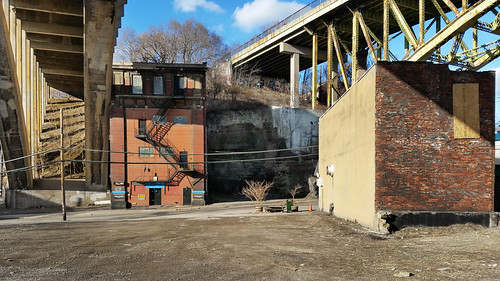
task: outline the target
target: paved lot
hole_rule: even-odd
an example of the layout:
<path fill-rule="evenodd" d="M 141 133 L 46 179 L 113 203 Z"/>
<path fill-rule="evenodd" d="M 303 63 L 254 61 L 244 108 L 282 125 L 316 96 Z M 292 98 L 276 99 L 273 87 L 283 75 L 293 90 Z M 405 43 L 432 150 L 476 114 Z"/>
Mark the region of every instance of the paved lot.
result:
<path fill-rule="evenodd" d="M 250 203 L 227 203 L 198 208 L 153 208 L 126 210 L 87 210 L 68 213 L 68 221 L 62 222 L 59 213 L 15 214 L 3 211 L 0 217 L 0 280 L 262 280 L 398 280 L 402 278 L 412 280 L 500 280 L 500 229 L 468 225 L 439 228 L 409 228 L 387 236 L 368 231 L 355 224 L 338 219 L 321 212 L 277 213 L 257 214 Z M 308 202 L 304 202 L 302 210 L 307 210 Z"/>

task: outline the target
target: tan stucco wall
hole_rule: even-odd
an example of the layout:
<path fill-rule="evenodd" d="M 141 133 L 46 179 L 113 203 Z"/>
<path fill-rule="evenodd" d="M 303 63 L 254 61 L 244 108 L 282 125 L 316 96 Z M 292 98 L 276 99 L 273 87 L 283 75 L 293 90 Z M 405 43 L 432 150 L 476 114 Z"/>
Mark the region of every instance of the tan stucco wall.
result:
<path fill-rule="evenodd" d="M 372 229 L 377 229 L 375 214 L 375 84 L 376 70 L 373 66 L 363 78 L 326 113 L 319 120 L 319 172 L 324 184 L 320 193 L 320 207 L 325 211 L 329 210 L 330 203 L 334 203 L 334 215 L 346 219 L 357 222 Z M 336 169 L 333 177 L 326 174 L 326 167 L 332 163 Z"/>

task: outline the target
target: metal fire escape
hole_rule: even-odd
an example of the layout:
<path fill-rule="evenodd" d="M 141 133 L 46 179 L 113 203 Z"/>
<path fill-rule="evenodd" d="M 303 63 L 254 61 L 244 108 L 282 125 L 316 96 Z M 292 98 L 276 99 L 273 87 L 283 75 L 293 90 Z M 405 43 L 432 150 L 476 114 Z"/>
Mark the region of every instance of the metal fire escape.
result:
<path fill-rule="evenodd" d="M 184 179 L 187 174 L 192 173 L 201 173 L 197 171 L 194 164 L 188 164 L 187 153 L 185 158 L 182 152 L 175 147 L 166 137 L 167 134 L 173 126 L 173 122 L 164 121 L 166 118 L 165 114 L 171 103 L 167 101 L 158 112 L 150 124 L 143 132 L 139 132 L 136 136 L 137 138 L 147 142 L 158 152 L 160 156 L 166 160 L 174 170 L 167 179 L 166 182 L 178 184 Z"/>

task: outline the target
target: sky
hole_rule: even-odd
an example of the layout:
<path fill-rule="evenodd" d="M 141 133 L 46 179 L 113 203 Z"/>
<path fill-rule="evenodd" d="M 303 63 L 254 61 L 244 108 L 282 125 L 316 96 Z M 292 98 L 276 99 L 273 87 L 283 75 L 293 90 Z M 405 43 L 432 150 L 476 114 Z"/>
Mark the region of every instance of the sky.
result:
<path fill-rule="evenodd" d="M 269 26 L 273 23 L 285 18 L 306 5 L 312 1 L 308 0 L 297 0 L 293 1 L 283 0 L 215 0 L 211 1 L 207 0 L 128 0 L 125 9 L 125 15 L 122 19 L 122 28 L 132 27 L 139 33 L 147 30 L 150 25 L 157 25 L 161 23 L 167 23 L 172 18 L 182 22 L 187 19 L 192 18 L 203 24 L 209 29 L 221 36 L 227 45 L 242 44 L 246 42 L 263 31 L 263 27 Z"/>
<path fill-rule="evenodd" d="M 209 29 L 221 36 L 226 44 L 231 47 L 237 44 L 243 44 L 269 27 L 310 3 L 313 0 L 197 0 L 129 0 L 125 6 L 125 15 L 122 19 L 122 28 L 133 27 L 139 34 L 145 31 L 152 25 L 158 25 L 175 19 L 182 23 L 187 19 L 192 18 L 203 24 Z M 496 112 L 495 123 L 500 123 L 500 75 L 496 74 L 496 92 L 495 96 Z M 480 71 L 494 70 L 500 71 L 500 59 L 496 59 Z"/>

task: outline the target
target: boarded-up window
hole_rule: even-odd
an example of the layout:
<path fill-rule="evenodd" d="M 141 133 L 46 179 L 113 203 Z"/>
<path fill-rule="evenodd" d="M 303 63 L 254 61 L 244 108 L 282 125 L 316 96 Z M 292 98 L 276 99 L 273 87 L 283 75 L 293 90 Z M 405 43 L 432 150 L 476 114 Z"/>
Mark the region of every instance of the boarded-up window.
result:
<path fill-rule="evenodd" d="M 116 85 L 123 85 L 123 73 L 121 72 L 115 72 L 113 77 L 114 79 L 113 84 Z"/>
<path fill-rule="evenodd" d="M 155 76 L 154 79 L 154 94 L 157 95 L 163 95 L 163 77 L 159 76 Z"/>
<path fill-rule="evenodd" d="M 453 104 L 454 126 L 454 134 L 455 138 L 480 138 L 479 102 L 479 84 L 475 83 L 462 83 L 460 84 L 453 84 Z"/>
<path fill-rule="evenodd" d="M 202 84 L 201 79 L 202 81 L 202 76 L 200 75 L 196 75 L 194 78 L 194 85 L 193 94 L 196 96 L 198 96 L 202 94 Z"/>
<path fill-rule="evenodd" d="M 153 157 L 154 155 L 154 151 L 152 147 L 139 147 L 139 157 Z"/>
<path fill-rule="evenodd" d="M 128 72 L 124 72 L 124 80 L 125 86 L 129 86 L 131 85 L 130 80 L 130 73 Z"/>
<path fill-rule="evenodd" d="M 140 75 L 133 75 L 133 88 L 132 93 L 135 94 L 142 94 L 142 76 Z"/>
<path fill-rule="evenodd" d="M 173 124 L 176 125 L 184 125 L 188 124 L 188 120 L 187 116 L 174 116 L 173 119 Z"/>

